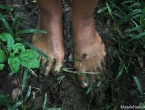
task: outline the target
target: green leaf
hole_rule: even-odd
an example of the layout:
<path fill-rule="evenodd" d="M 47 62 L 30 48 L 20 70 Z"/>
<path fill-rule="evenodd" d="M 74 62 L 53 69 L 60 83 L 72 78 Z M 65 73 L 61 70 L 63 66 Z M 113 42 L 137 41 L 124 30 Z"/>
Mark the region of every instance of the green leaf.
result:
<path fill-rule="evenodd" d="M 133 76 L 133 77 L 135 81 L 139 91 L 142 96 L 144 94 L 143 91 L 143 90 L 138 78 L 135 76 Z"/>
<path fill-rule="evenodd" d="M 5 52 L 4 51 L 0 49 L 0 63 L 1 63 L 5 62 L 7 58 Z"/>
<path fill-rule="evenodd" d="M 19 55 L 19 59 L 32 59 L 40 57 L 39 56 L 39 54 L 38 54 L 34 51 L 30 49 L 26 49 L 25 52 L 24 52 Z"/>
<path fill-rule="evenodd" d="M 24 59 L 22 60 L 21 58 L 21 65 L 28 68 L 38 68 L 40 65 L 38 59 L 31 59 L 28 61 Z"/>
<path fill-rule="evenodd" d="M 10 56 L 12 57 L 8 58 L 8 63 L 10 66 L 10 68 L 13 73 L 17 73 L 19 71 L 20 65 L 20 59 L 19 61 L 18 57 Z"/>
<path fill-rule="evenodd" d="M 3 70 L 4 66 L 4 64 L 0 64 L 0 70 Z"/>
<path fill-rule="evenodd" d="M 42 30 L 34 29 L 28 29 L 24 30 L 21 30 L 15 33 L 17 34 L 21 34 L 34 33 L 41 33 L 46 34 L 47 32 Z"/>
<path fill-rule="evenodd" d="M 0 34 L 0 40 L 8 42 L 7 43 L 7 47 L 9 52 L 10 52 L 14 44 L 14 40 L 12 36 L 8 33 L 4 33 Z"/>
<path fill-rule="evenodd" d="M 38 58 L 39 56 L 39 54 L 34 51 L 30 49 L 26 49 L 25 53 L 30 54 L 28 55 L 33 55 L 33 58 Z"/>
<path fill-rule="evenodd" d="M 17 53 L 25 52 L 25 48 L 23 44 L 19 43 L 17 43 L 13 46 L 14 54 Z"/>
<path fill-rule="evenodd" d="M 39 63 L 38 59 L 37 59 L 39 55 L 34 51 L 29 49 L 26 50 L 26 51 L 22 53 L 18 56 L 20 60 L 22 66 L 29 68 L 38 68 L 40 64 Z"/>
<path fill-rule="evenodd" d="M 23 44 L 29 47 L 40 55 L 47 59 L 49 59 L 49 57 L 36 48 L 34 46 L 24 39 L 21 38 L 21 42 L 23 42 Z"/>

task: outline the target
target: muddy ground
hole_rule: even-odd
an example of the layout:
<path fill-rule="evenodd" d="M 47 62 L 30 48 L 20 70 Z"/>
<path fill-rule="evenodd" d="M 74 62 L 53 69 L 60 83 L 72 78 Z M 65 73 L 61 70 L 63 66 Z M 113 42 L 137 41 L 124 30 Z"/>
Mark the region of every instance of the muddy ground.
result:
<path fill-rule="evenodd" d="M 105 44 L 107 53 L 106 60 L 106 67 L 104 68 L 104 72 L 100 75 L 101 79 L 97 81 L 99 82 L 98 86 L 93 88 L 87 95 L 86 93 L 87 89 L 81 88 L 76 76 L 76 74 L 67 72 L 64 71 L 60 76 L 54 77 L 51 72 L 48 78 L 43 77 L 43 75 L 39 74 L 39 70 L 36 71 L 37 77 L 30 74 L 27 81 L 27 86 L 32 86 L 32 91 L 34 91 L 36 96 L 35 95 L 35 100 L 31 98 L 25 103 L 28 106 L 35 102 L 36 103 L 35 110 L 42 110 L 44 100 L 44 96 L 47 92 L 48 98 L 47 107 L 53 108 L 51 107 L 63 108 L 63 110 L 104 110 L 108 107 L 110 107 L 110 110 L 121 110 L 120 105 L 139 105 L 140 102 L 143 102 L 143 98 L 140 95 L 136 85 L 132 77 L 130 76 L 128 77 L 125 73 L 121 77 L 116 80 L 112 80 L 117 76 L 118 72 L 116 64 L 115 65 L 116 60 L 114 57 L 114 52 L 115 46 L 113 42 L 112 37 L 118 33 L 114 29 L 114 23 L 111 18 L 105 12 L 97 15 L 97 10 L 104 6 L 105 6 L 105 1 L 100 0 L 98 5 L 94 13 L 95 22 L 96 28 L 101 36 Z M 63 10 L 63 19 L 65 54 L 65 59 L 64 68 L 73 68 L 73 62 L 69 60 L 72 55 L 73 51 L 72 37 L 71 16 L 71 3 L 69 0 L 62 2 Z M 37 4 L 30 1 L 28 1 L 28 4 L 21 0 L 12 0 L 11 2 L 8 0 L 4 0 L 0 2 L 0 3 L 5 4 L 11 6 L 17 5 L 20 9 L 25 11 L 19 12 L 15 12 L 15 14 L 20 14 L 24 18 L 30 22 L 24 22 L 24 26 L 18 27 L 21 29 L 31 29 L 36 27 L 38 19 L 39 11 Z M 17 87 L 21 87 L 22 75 L 13 75 L 13 77 L 8 78 L 6 77 L 9 72 L 6 68 L 4 71 L 0 71 L 0 93 L 5 94 L 11 95 L 12 91 Z M 141 72 L 141 70 L 132 70 L 133 74 L 138 76 L 139 80 L 140 80 L 143 87 L 145 87 L 144 84 L 145 80 L 143 80 L 144 76 Z M 23 36 L 29 41 L 31 41 L 32 34 L 27 34 Z M 5 106 L 0 106 L 2 110 L 6 110 Z M 13 84 L 14 80 L 20 83 L 14 83 Z M 59 78 L 63 78 L 60 82 Z M 26 86 L 26 91 L 28 89 Z M 142 89 L 145 90 L 145 88 Z"/>

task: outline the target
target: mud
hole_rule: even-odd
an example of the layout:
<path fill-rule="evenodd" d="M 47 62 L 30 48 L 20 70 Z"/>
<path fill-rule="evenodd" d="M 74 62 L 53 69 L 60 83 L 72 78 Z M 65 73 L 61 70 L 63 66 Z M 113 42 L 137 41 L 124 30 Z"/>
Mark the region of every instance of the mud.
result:
<path fill-rule="evenodd" d="M 100 0 L 98 5 L 94 13 L 95 23 L 97 29 L 105 44 L 107 53 L 106 60 L 106 67 L 104 68 L 104 72 L 100 75 L 100 79 L 98 79 L 98 83 L 96 87 L 92 88 L 90 92 L 87 95 L 87 89 L 81 88 L 77 78 L 76 74 L 72 73 L 64 72 L 59 76 L 53 76 L 51 72 L 49 78 L 45 78 L 41 73 L 40 75 L 39 70 L 36 71 L 37 77 L 30 74 L 27 81 L 27 86 L 31 85 L 33 89 L 32 91 L 35 92 L 35 101 L 31 97 L 26 104 L 27 105 L 31 104 L 35 102 L 36 103 L 35 110 L 42 110 L 44 99 L 45 93 L 47 93 L 48 100 L 47 107 L 54 107 L 63 108 L 63 110 L 102 110 L 107 108 L 105 107 L 110 107 L 110 110 L 117 106 L 116 110 L 120 110 L 120 105 L 124 104 L 125 105 L 138 105 L 143 100 L 140 96 L 136 86 L 132 78 L 126 80 L 127 76 L 122 76 L 117 80 L 112 80 L 117 76 L 117 72 L 114 57 L 114 50 L 115 46 L 113 45 L 112 36 L 115 36 L 116 32 L 114 30 L 114 24 L 112 20 L 105 13 L 97 14 L 97 10 L 105 5 L 105 1 Z M 64 68 L 73 68 L 72 54 L 73 54 L 72 32 L 71 21 L 71 1 L 67 0 L 67 1 L 62 2 L 63 10 L 63 26 L 65 53 L 65 57 Z M 31 22 L 27 22 L 22 26 L 17 28 L 22 29 L 28 29 L 35 28 L 37 24 L 39 13 L 39 9 L 36 3 L 33 3 L 29 0 L 27 5 L 26 2 L 19 0 L 15 0 L 14 2 L 10 2 L 7 0 L 3 3 L 10 6 L 17 5 L 26 11 L 22 12 L 17 12 L 22 14 L 21 16 Z M 14 88 L 18 87 L 22 84 L 13 84 L 12 82 L 17 79 L 21 82 L 23 75 L 15 76 L 11 79 L 5 78 L 8 70 L 0 75 L 0 89 L 1 93 L 6 94 L 10 94 Z M 32 34 L 27 34 L 22 36 L 29 41 L 31 41 Z M 136 74 L 141 71 L 137 71 Z M 142 86 L 144 81 L 142 80 Z M 4 108 L 1 109 L 4 110 Z M 26 90 L 27 92 L 27 87 Z"/>

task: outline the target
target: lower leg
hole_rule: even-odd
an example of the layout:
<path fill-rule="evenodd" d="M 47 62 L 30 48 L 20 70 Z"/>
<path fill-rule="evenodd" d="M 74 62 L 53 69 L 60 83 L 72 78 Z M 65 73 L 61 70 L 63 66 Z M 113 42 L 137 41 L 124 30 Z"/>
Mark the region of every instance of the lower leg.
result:
<path fill-rule="evenodd" d="M 74 44 L 74 57 L 76 60 L 80 60 L 82 62 L 74 62 L 75 69 L 81 72 L 91 72 L 91 71 L 95 72 L 99 71 L 97 69 L 98 67 L 101 71 L 102 70 L 101 63 L 103 60 L 104 55 L 105 57 L 105 47 L 95 28 L 93 14 L 95 8 L 97 4 L 98 0 L 73 0 L 73 4 L 72 21 L 73 30 Z M 87 81 L 85 80 L 85 76 L 79 76 L 79 80 L 81 81 L 82 87 L 87 87 L 88 85 Z M 95 76 L 91 76 L 92 81 L 95 82 L 94 77 Z"/>
<path fill-rule="evenodd" d="M 40 71 L 46 75 L 48 75 L 48 74 L 52 68 L 52 65 L 55 59 L 55 62 L 54 71 L 58 71 L 59 72 L 62 65 L 62 63 L 64 59 L 64 52 L 63 41 L 62 24 L 62 11 L 61 4 L 59 0 L 37 0 L 38 3 L 40 7 L 40 18 L 37 29 L 45 30 L 48 33 L 46 34 L 40 34 L 38 33 L 34 34 L 32 41 L 32 44 L 44 53 L 50 58 L 48 62 L 47 59 L 43 58 L 39 58 L 41 59 L 41 68 L 43 69 Z"/>

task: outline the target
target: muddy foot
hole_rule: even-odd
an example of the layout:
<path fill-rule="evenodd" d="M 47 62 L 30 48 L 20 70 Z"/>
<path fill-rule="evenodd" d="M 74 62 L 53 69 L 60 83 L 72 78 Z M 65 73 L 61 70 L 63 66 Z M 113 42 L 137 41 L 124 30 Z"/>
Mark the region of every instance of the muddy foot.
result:
<path fill-rule="evenodd" d="M 84 72 L 101 72 L 103 70 L 102 67 L 102 63 L 104 63 L 104 56 L 106 55 L 105 50 L 105 48 L 104 43 L 103 43 L 101 38 L 96 31 L 94 26 L 88 27 L 87 26 L 83 28 L 82 27 L 80 31 L 78 31 L 79 33 L 74 34 L 74 58 L 76 61 L 74 62 L 74 66 L 77 71 Z M 81 86 L 84 88 L 88 87 L 89 84 L 87 80 L 85 75 L 80 75 L 78 76 L 81 83 Z M 95 75 L 90 75 L 91 80 L 95 83 L 96 83 Z"/>
<path fill-rule="evenodd" d="M 49 58 L 49 60 L 45 59 L 47 58 L 40 57 L 39 59 L 41 64 L 40 71 L 43 74 L 47 76 L 48 76 L 48 75 L 51 69 L 53 71 L 54 75 L 58 74 L 61 70 L 62 64 L 63 66 L 64 54 L 63 40 L 62 31 L 62 27 L 60 22 L 54 22 L 56 21 L 50 22 L 44 18 L 41 18 L 44 20 L 40 20 L 40 22 L 38 28 L 39 29 L 45 30 L 47 33 L 48 34 L 43 34 L 37 33 L 33 35 L 32 44 L 42 52 L 48 56 Z"/>

